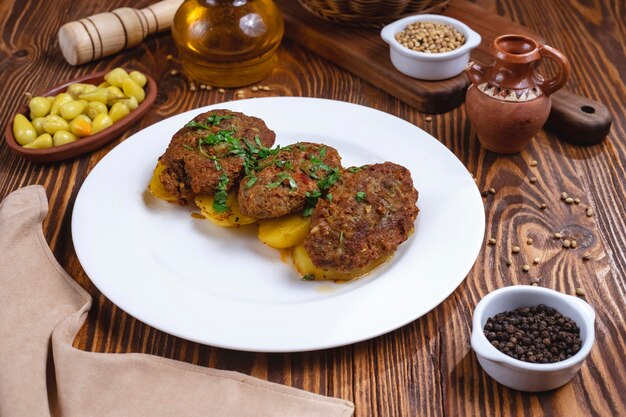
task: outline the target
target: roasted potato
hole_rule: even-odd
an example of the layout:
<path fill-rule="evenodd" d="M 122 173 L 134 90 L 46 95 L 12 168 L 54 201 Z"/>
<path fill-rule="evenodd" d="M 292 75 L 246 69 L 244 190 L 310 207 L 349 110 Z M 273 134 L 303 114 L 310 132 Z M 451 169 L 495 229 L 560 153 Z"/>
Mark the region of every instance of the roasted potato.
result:
<path fill-rule="evenodd" d="M 299 213 L 295 213 L 289 215 L 271 219 L 263 220 L 259 222 L 258 235 L 259 239 L 268 246 L 279 249 L 292 247 L 302 242 L 309 231 L 310 227 L 310 218 L 305 218 Z"/>
<path fill-rule="evenodd" d="M 233 190 L 228 193 L 227 202 L 228 210 L 224 212 L 217 212 L 213 206 L 214 196 L 195 196 L 195 205 L 201 210 L 203 216 L 220 226 L 225 227 L 237 227 L 254 223 L 258 219 L 242 215 L 239 209 L 237 194 L 237 190 Z"/>
<path fill-rule="evenodd" d="M 149 190 L 154 197 L 167 201 L 171 202 L 175 202 L 179 199 L 177 197 L 172 195 L 165 189 L 160 180 L 160 174 L 165 168 L 165 166 L 159 162 L 155 168 L 152 178 L 149 184 Z"/>
<path fill-rule="evenodd" d="M 294 264 L 296 268 L 305 280 L 351 280 L 360 277 L 369 273 L 390 259 L 394 254 L 386 255 L 374 261 L 362 268 L 347 272 L 330 269 L 328 270 L 317 268 L 313 263 L 302 243 L 294 247 L 292 255 Z"/>

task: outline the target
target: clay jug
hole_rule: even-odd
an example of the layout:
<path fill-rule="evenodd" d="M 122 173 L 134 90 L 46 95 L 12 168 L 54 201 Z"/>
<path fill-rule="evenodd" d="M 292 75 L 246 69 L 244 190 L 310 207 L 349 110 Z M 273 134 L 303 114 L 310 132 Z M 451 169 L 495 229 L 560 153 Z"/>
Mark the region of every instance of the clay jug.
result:
<path fill-rule="evenodd" d="M 496 61 L 492 64 L 484 67 L 471 62 L 466 69 L 466 73 L 471 83 L 466 96 L 466 109 L 471 122 L 475 128 L 481 144 L 486 148 L 494 152 L 508 154 L 521 151 L 541 128 L 549 116 L 551 105 L 550 95 L 562 87 L 569 77 L 570 65 L 567 59 L 561 52 L 547 45 L 538 45 L 533 39 L 520 35 L 509 34 L 496 38 L 490 46 L 490 52 Z M 543 58 L 553 59 L 558 65 L 558 73 L 551 79 L 545 80 L 535 69 L 537 62 Z"/>

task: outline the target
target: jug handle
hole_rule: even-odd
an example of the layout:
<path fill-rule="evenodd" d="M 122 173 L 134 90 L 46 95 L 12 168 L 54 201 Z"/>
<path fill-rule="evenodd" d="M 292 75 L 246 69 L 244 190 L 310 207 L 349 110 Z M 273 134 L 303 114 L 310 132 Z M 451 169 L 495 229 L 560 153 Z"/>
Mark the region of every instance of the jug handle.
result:
<path fill-rule="evenodd" d="M 547 95 L 550 95 L 564 86 L 568 79 L 570 74 L 570 64 L 568 59 L 559 51 L 547 45 L 543 45 L 539 47 L 540 56 L 556 61 L 559 67 L 557 75 L 547 81 L 540 76 L 536 75 L 537 84 L 542 91 Z"/>
<path fill-rule="evenodd" d="M 477 86 L 486 82 L 484 78 L 484 70 L 480 65 L 475 63 L 472 61 L 468 63 L 465 69 L 466 74 L 470 82 L 476 86 Z"/>

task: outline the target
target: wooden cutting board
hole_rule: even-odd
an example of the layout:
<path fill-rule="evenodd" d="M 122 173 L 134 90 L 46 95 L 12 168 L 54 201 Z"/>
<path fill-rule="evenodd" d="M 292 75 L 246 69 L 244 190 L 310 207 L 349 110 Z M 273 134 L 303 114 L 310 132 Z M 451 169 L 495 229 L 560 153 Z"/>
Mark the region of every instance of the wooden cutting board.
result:
<path fill-rule="evenodd" d="M 394 68 L 389 57 L 389 46 L 380 38 L 380 29 L 370 28 L 360 28 L 327 22 L 311 14 L 293 0 L 276 0 L 284 16 L 287 36 L 318 54 L 364 79 L 423 112 L 430 113 L 441 113 L 449 111 L 463 103 L 468 82 L 464 74 L 444 81 L 422 81 L 406 76 Z M 482 41 L 480 45 L 472 54 L 472 59 L 481 63 L 492 62 L 487 49 L 492 39 L 504 33 L 514 33 L 525 34 L 543 43 L 541 36 L 520 25 L 515 24 L 465 0 L 455 0 L 441 13 L 465 23 L 481 35 Z"/>
<path fill-rule="evenodd" d="M 437 81 L 416 80 L 401 73 L 394 68 L 389 57 L 389 46 L 380 38 L 380 29 L 352 27 L 325 21 L 311 14 L 293 0 L 275 0 L 284 15 L 287 36 L 300 44 L 421 111 L 427 113 L 444 113 L 464 103 L 468 81 L 464 74 L 447 80 Z M 577 144 L 592 144 L 601 141 L 609 132 L 612 120 L 607 108 L 602 104 L 560 89 L 553 97 L 552 111 L 547 125 L 564 139 Z M 481 44 L 471 53 L 471 59 L 484 65 L 493 62 L 488 50 L 492 40 L 501 35 L 509 33 L 523 34 L 545 44 L 543 37 L 527 28 L 465 0 L 452 0 L 449 5 L 441 14 L 462 21 L 482 36 Z"/>

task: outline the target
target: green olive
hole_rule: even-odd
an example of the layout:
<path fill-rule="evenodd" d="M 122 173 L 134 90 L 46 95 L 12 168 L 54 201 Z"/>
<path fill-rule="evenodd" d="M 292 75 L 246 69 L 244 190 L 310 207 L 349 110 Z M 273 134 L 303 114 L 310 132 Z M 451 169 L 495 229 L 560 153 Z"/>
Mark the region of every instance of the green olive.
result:
<path fill-rule="evenodd" d="M 97 101 L 105 104 L 109 101 L 109 94 L 106 88 L 98 88 L 88 93 L 79 95 L 79 99 L 84 100 L 91 102 Z"/>
<path fill-rule="evenodd" d="M 94 134 L 99 132 L 107 128 L 113 124 L 113 121 L 109 115 L 105 113 L 100 113 L 93 119 L 92 126 L 92 133 Z"/>
<path fill-rule="evenodd" d="M 24 148 L 34 149 L 38 149 L 51 148 L 53 145 L 53 139 L 51 135 L 47 133 L 44 133 L 36 138 L 34 141 L 26 145 L 24 145 Z"/>
<path fill-rule="evenodd" d="M 92 102 L 89 102 L 86 107 L 84 111 L 84 114 L 93 120 L 97 115 L 102 113 L 107 114 L 108 110 L 107 106 L 103 103 L 96 101 Z"/>
<path fill-rule="evenodd" d="M 66 103 L 62 105 L 60 110 L 60 114 L 64 119 L 68 120 L 72 120 L 83 112 L 88 103 L 82 99 L 78 101 L 73 101 Z"/>
<path fill-rule="evenodd" d="M 38 136 L 44 134 L 45 132 L 44 127 L 43 129 L 43 124 L 45 120 L 45 117 L 40 117 L 33 119 L 31 123 L 35 129 Z"/>
<path fill-rule="evenodd" d="M 136 82 L 139 86 L 143 88 L 146 85 L 147 81 L 147 77 L 142 73 L 138 71 L 132 71 L 129 75 L 132 80 Z"/>
<path fill-rule="evenodd" d="M 47 115 L 43 123 L 43 127 L 46 132 L 53 135 L 57 132 L 62 130 L 69 131 L 69 126 L 68 122 L 59 116 L 55 115 Z"/>
<path fill-rule="evenodd" d="M 119 88 L 123 88 L 123 82 L 127 79 L 129 79 L 129 75 L 124 69 L 120 68 L 115 68 L 104 76 L 105 80 L 111 84 L 109 85 L 115 86 Z"/>
<path fill-rule="evenodd" d="M 74 100 L 73 99 L 71 95 L 66 93 L 59 93 L 61 94 L 57 95 L 53 102 L 50 110 L 50 114 L 53 115 L 58 115 L 60 111 L 61 106 L 66 103 L 67 103 Z"/>
<path fill-rule="evenodd" d="M 59 130 L 54 134 L 53 139 L 54 146 L 59 146 L 74 142 L 79 138 L 68 131 L 64 130 Z"/>
<path fill-rule="evenodd" d="M 127 116 L 130 112 L 128 105 L 124 102 L 115 102 L 109 112 L 109 116 L 114 123 L 122 119 Z"/>
<path fill-rule="evenodd" d="M 25 116 L 21 114 L 17 114 L 14 118 L 13 128 L 13 132 L 15 139 L 19 144 L 23 146 L 28 144 L 34 141 L 37 137 L 37 133 L 35 129 L 29 120 Z"/>
<path fill-rule="evenodd" d="M 47 98 L 43 97 L 33 97 L 29 102 L 29 106 L 30 110 L 31 118 L 32 119 L 39 117 L 43 117 L 47 115 L 50 111 L 51 107 L 51 103 Z"/>
<path fill-rule="evenodd" d="M 125 95 L 129 97 L 133 97 L 137 99 L 138 103 L 141 103 L 145 98 L 145 93 L 144 89 L 135 82 L 130 78 L 125 79 L 123 83 L 123 90 Z"/>
<path fill-rule="evenodd" d="M 73 134 L 79 137 L 83 137 L 88 136 L 92 134 L 92 130 L 91 119 L 85 115 L 80 115 L 75 118 L 69 123 L 70 129 Z"/>

